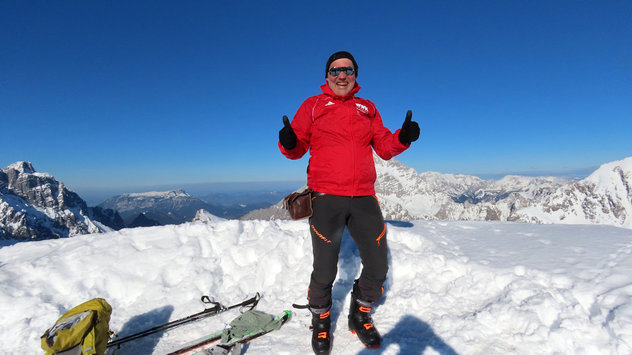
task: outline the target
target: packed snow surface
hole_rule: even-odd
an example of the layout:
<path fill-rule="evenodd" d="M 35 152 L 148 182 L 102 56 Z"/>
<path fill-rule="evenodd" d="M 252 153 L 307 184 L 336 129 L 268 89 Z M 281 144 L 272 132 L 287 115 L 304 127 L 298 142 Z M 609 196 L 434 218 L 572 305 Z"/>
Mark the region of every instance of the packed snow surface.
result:
<path fill-rule="evenodd" d="M 358 254 L 349 236 L 345 235 L 339 265 L 339 277 L 333 289 L 334 354 L 631 354 L 632 350 L 632 230 L 623 228 L 589 225 L 542 225 L 500 222 L 458 222 L 418 221 L 388 223 L 390 269 L 383 298 L 375 309 L 374 320 L 384 339 L 382 348 L 368 351 L 346 327 L 350 289 L 361 268 Z M 226 305 L 240 302 L 259 292 L 263 295 L 257 309 L 275 315 L 297 303 L 304 303 L 311 267 L 311 242 L 306 221 L 246 221 L 226 220 L 134 229 L 65 239 L 18 243 L 0 248 L 0 348 L 4 354 L 40 354 L 39 337 L 68 309 L 92 298 L 103 297 L 114 307 L 110 327 L 122 337 L 201 311 L 204 306 L 198 299 L 205 294 Z M 235 309 L 214 317 L 123 344 L 116 354 L 163 354 L 181 344 L 221 328 L 240 313 Z M 309 325 L 311 317 L 306 310 L 295 310 L 292 319 L 279 330 L 257 339 L 243 349 L 246 354 L 311 354 Z"/>

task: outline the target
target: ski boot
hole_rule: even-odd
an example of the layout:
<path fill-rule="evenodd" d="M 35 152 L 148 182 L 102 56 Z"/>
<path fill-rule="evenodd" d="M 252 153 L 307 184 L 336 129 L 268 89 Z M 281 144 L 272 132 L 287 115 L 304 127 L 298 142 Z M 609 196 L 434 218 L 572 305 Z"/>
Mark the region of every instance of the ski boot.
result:
<path fill-rule="evenodd" d="M 356 280 L 354 284 L 351 296 L 350 309 L 348 319 L 349 330 L 353 333 L 357 335 L 361 342 L 368 348 L 376 348 L 380 347 L 382 339 L 378 331 L 375 327 L 370 313 L 374 303 L 362 300 L 358 284 L 358 280 Z"/>
<path fill-rule="evenodd" d="M 312 347 L 315 354 L 322 355 L 329 355 L 332 347 L 331 330 L 330 306 L 322 307 L 310 307 L 309 308 L 312 315 L 312 324 L 310 328 L 312 332 Z"/>

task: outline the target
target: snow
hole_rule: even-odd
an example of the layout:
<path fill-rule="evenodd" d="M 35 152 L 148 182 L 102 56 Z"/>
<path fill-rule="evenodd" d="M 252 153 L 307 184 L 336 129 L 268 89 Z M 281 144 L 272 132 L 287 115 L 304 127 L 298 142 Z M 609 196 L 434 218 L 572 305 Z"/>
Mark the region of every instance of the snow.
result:
<path fill-rule="evenodd" d="M 19 161 L 9 165 L 6 169 L 8 170 L 11 169 L 16 170 L 22 173 L 33 173 L 34 171 L 31 164 L 28 162 L 23 161 Z"/>
<path fill-rule="evenodd" d="M 204 209 L 201 209 L 197 211 L 196 215 L 193 220 L 195 222 L 206 222 L 204 223 L 214 222 L 225 221 L 226 219 L 217 216 L 212 214 Z"/>
<path fill-rule="evenodd" d="M 620 174 L 623 172 L 628 172 L 632 171 L 632 157 L 629 157 L 622 160 L 610 162 L 603 165 L 584 180 L 591 181 L 597 185 L 606 187 L 609 186 L 616 186 L 620 185 L 621 177 L 613 177 L 613 175 Z"/>
<path fill-rule="evenodd" d="M 139 197 L 162 198 L 185 197 L 191 197 L 187 193 L 182 190 L 170 190 L 168 191 L 152 191 L 140 193 L 130 193 L 121 195 L 121 196 L 134 197 Z"/>
<path fill-rule="evenodd" d="M 632 229 L 592 225 L 542 225 L 502 222 L 465 222 L 415 221 L 388 223 L 389 262 L 390 268 L 383 299 L 374 311 L 375 324 L 385 338 L 381 350 L 366 350 L 346 328 L 350 288 L 360 271 L 360 257 L 347 234 L 342 246 L 338 280 L 334 284 L 332 317 L 335 321 L 333 354 L 567 354 L 632 354 Z M 121 337 L 202 311 L 201 295 L 207 295 L 226 305 L 238 303 L 261 291 L 262 298 L 257 309 L 276 315 L 294 303 L 304 303 L 311 267 L 311 242 L 306 221 L 247 221 L 225 220 L 131 229 L 64 239 L 17 243 L 0 248 L 0 348 L 4 354 L 41 353 L 38 337 L 68 309 L 94 297 L 103 297 L 114 307 L 110 325 Z M 236 310 L 124 344 L 115 354 L 164 354 L 171 348 L 221 328 L 238 314 Z M 295 309 L 292 320 L 277 331 L 257 339 L 245 348 L 246 354 L 311 354 L 308 311 Z"/>

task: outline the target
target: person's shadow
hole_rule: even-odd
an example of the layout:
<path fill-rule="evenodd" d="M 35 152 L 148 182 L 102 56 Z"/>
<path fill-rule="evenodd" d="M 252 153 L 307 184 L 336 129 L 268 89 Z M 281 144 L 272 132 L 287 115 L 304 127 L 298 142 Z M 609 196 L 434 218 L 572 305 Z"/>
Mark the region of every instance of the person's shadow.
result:
<path fill-rule="evenodd" d="M 127 336 L 138 333 L 169 322 L 170 317 L 174 310 L 174 306 L 164 306 L 143 314 L 135 316 L 125 323 L 123 327 L 118 333 L 118 340 Z M 106 353 L 119 355 L 132 354 L 152 354 L 154 351 L 164 331 L 154 333 L 110 347 Z"/>
<path fill-rule="evenodd" d="M 383 353 L 392 344 L 396 344 L 399 348 L 398 354 L 405 355 L 412 355 L 423 354 L 427 348 L 431 348 L 436 352 L 442 355 L 457 355 L 457 352 L 448 344 L 443 341 L 432 329 L 429 325 L 418 318 L 409 314 L 402 317 L 393 329 L 383 335 L 383 342 L 380 348 L 374 349 L 365 349 L 358 353 L 360 355 L 374 355 Z"/>

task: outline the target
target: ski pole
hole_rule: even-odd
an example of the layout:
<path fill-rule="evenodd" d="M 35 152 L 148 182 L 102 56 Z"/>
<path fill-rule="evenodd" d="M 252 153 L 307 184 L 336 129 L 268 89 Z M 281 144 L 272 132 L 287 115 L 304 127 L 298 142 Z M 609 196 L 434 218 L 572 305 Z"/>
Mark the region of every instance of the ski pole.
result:
<path fill-rule="evenodd" d="M 228 307 L 224 306 L 218 302 L 212 302 L 208 296 L 202 296 L 201 299 L 203 303 L 211 304 L 215 305 L 213 307 L 204 309 L 204 310 L 195 314 L 154 327 L 138 333 L 134 334 L 112 341 L 107 344 L 107 348 L 142 337 L 164 330 L 168 329 L 190 322 L 211 316 L 239 307 L 244 307 L 250 305 L 250 309 L 255 308 L 260 298 L 260 294 L 257 292 L 255 296 L 240 303 L 229 306 Z"/>

